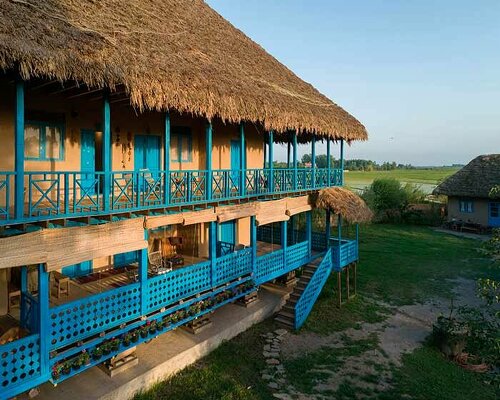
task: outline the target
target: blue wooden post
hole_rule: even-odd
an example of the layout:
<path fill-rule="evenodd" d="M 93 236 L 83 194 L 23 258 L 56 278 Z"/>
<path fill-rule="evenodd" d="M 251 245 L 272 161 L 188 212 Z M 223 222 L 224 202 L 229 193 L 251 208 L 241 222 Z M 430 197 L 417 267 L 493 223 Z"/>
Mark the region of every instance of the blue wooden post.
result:
<path fill-rule="evenodd" d="M 49 374 L 49 340 L 50 336 L 49 334 L 50 330 L 49 301 L 50 296 L 49 279 L 49 274 L 46 272 L 44 264 L 38 264 L 38 290 L 39 312 L 39 321 L 40 347 L 40 368 L 42 376 Z"/>
<path fill-rule="evenodd" d="M 338 258 L 337 263 L 338 261 L 338 267 L 341 268 L 341 259 L 342 239 L 342 218 L 340 214 L 338 216 L 338 253 L 337 251 Z"/>
<path fill-rule="evenodd" d="M 359 257 L 359 224 L 356 224 L 356 259 L 360 258 Z"/>
<path fill-rule="evenodd" d="M 292 142 L 288 141 L 287 146 L 287 168 L 290 169 L 291 161 L 291 143 Z"/>
<path fill-rule="evenodd" d="M 251 215 L 250 220 L 250 237 L 252 252 L 252 272 L 254 276 L 256 274 L 257 260 L 257 232 L 256 217 Z"/>
<path fill-rule="evenodd" d="M 273 156 L 273 151 L 274 135 L 272 129 L 269 133 L 269 193 L 274 193 L 274 175 Z"/>
<path fill-rule="evenodd" d="M 263 168 L 266 169 L 267 167 L 267 152 L 268 134 L 266 133 L 264 133 L 264 138 L 263 155 L 263 159 L 264 163 L 263 164 Z"/>
<path fill-rule="evenodd" d="M 246 175 L 246 146 L 245 139 L 244 124 L 245 123 L 241 122 L 239 127 L 240 131 L 240 160 L 241 164 L 240 179 L 240 195 L 243 196 L 245 195 Z"/>
<path fill-rule="evenodd" d="M 104 175 L 103 184 L 103 207 L 106 212 L 110 209 L 110 200 L 111 178 L 111 166 L 112 160 L 111 161 L 112 154 L 110 113 L 109 91 L 104 89 L 103 96 L 103 106 L 102 113 L 103 111 L 102 120 L 103 118 L 102 127 L 103 132 L 102 141 L 102 162 Z"/>
<path fill-rule="evenodd" d="M 312 188 L 316 188 L 316 138 L 317 137 L 313 136 L 311 144 L 311 153 L 312 173 Z"/>
<path fill-rule="evenodd" d="M 288 265 L 287 264 L 287 249 L 288 245 L 287 238 L 287 228 L 288 226 L 287 221 L 282 221 L 281 224 L 281 246 L 283 250 L 283 258 L 284 266 Z"/>
<path fill-rule="evenodd" d="M 290 228 L 292 240 L 292 244 L 297 244 L 298 242 L 295 237 L 295 219 L 293 214 L 291 217 L 290 215 Z"/>
<path fill-rule="evenodd" d="M 28 291 L 28 281 L 27 266 L 22 266 L 21 268 L 20 285 L 21 296 L 20 305 L 20 318 L 21 326 L 24 328 L 28 327 L 27 326 L 26 315 L 26 301 L 25 296 Z"/>
<path fill-rule="evenodd" d="M 328 136 L 326 140 L 327 148 L 327 186 L 329 187 L 331 184 L 331 156 L 330 139 Z"/>
<path fill-rule="evenodd" d="M 147 288 L 148 282 L 148 248 L 146 248 L 139 250 L 139 259 L 138 276 L 140 284 L 141 302 L 141 314 L 144 315 L 147 313 L 148 303 L 148 292 Z M 148 241 L 149 234 L 148 230 L 144 230 L 144 240 Z"/>
<path fill-rule="evenodd" d="M 15 152 L 14 156 L 15 160 L 15 210 L 15 219 L 20 221 L 23 217 L 24 211 L 24 155 L 25 151 L 24 138 L 24 127 L 25 123 L 24 118 L 25 114 L 24 105 L 24 82 L 20 79 L 16 80 L 15 93 Z"/>
<path fill-rule="evenodd" d="M 325 228 L 326 238 L 326 245 L 327 249 L 329 248 L 330 240 L 331 225 L 330 220 L 331 214 L 330 210 L 326 210 L 326 219 L 325 223 L 326 229 Z"/>
<path fill-rule="evenodd" d="M 298 190 L 298 170 L 297 141 L 297 134 L 295 130 L 293 133 L 293 159 L 294 179 L 294 190 Z"/>
<path fill-rule="evenodd" d="M 209 222 L 209 259 L 211 263 L 211 286 L 214 287 L 216 279 L 216 250 L 217 230 L 217 226 L 216 222 Z"/>
<path fill-rule="evenodd" d="M 209 121 L 207 125 L 205 134 L 206 138 L 206 149 L 205 153 L 206 163 L 206 168 L 205 166 L 207 176 L 206 177 L 206 200 L 208 201 L 212 199 L 212 138 L 213 134 L 212 123 Z"/>
<path fill-rule="evenodd" d="M 344 143 L 343 138 L 340 142 L 340 175 L 341 173 L 340 180 L 340 186 L 343 186 L 344 184 Z"/>
<path fill-rule="evenodd" d="M 312 255 L 312 211 L 307 211 L 306 214 L 306 228 L 305 226 L 306 232 L 306 236 L 308 244 L 308 251 L 309 259 Z"/>
<path fill-rule="evenodd" d="M 168 205 L 170 201 L 170 192 L 171 186 L 170 181 L 171 183 L 170 176 L 170 148 L 171 128 L 170 114 L 169 114 L 168 110 L 165 115 L 164 134 L 164 160 L 163 158 L 164 163 L 163 168 L 165 176 L 164 201 L 165 205 Z"/>

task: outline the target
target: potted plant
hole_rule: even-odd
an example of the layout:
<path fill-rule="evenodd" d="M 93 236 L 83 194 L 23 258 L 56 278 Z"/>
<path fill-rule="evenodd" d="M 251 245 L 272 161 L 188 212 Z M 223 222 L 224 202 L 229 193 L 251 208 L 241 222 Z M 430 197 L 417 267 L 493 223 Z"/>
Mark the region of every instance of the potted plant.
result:
<path fill-rule="evenodd" d="M 449 317 L 439 316 L 436 322 L 433 326 L 433 335 L 436 342 L 442 352 L 449 358 L 454 358 L 462 353 L 466 345 L 468 333 L 469 331 L 467 325 L 453 317 L 451 313 Z"/>
<path fill-rule="evenodd" d="M 136 329 L 131 332 L 131 334 L 130 339 L 132 343 L 136 343 L 137 342 L 139 338 L 139 334 L 138 329 Z"/>
<path fill-rule="evenodd" d="M 151 321 L 151 323 L 149 325 L 149 332 L 152 336 L 153 335 L 157 332 L 157 322 L 155 321 Z"/>
<path fill-rule="evenodd" d="M 53 366 L 52 371 L 52 377 L 54 380 L 58 380 L 60 378 L 62 371 L 62 365 L 61 363 L 57 363 Z"/>
<path fill-rule="evenodd" d="M 151 323 L 150 321 L 147 321 L 145 325 L 143 325 L 140 329 L 140 335 L 143 339 L 147 337 L 149 333 L 149 327 Z"/>
<path fill-rule="evenodd" d="M 131 332 L 127 332 L 123 334 L 122 338 L 122 342 L 125 347 L 126 347 L 130 346 L 132 334 Z"/>
<path fill-rule="evenodd" d="M 103 353 L 102 347 L 98 346 L 97 347 L 93 349 L 91 353 L 92 359 L 97 360 L 98 360 L 102 357 Z"/>
<path fill-rule="evenodd" d="M 109 342 L 111 350 L 112 351 L 117 351 L 119 349 L 120 343 L 120 339 L 116 338 L 112 338 Z"/>
<path fill-rule="evenodd" d="M 71 371 L 71 365 L 70 363 L 66 361 L 67 362 L 62 363 L 61 370 L 62 374 L 65 375 L 69 375 L 69 374 Z"/>

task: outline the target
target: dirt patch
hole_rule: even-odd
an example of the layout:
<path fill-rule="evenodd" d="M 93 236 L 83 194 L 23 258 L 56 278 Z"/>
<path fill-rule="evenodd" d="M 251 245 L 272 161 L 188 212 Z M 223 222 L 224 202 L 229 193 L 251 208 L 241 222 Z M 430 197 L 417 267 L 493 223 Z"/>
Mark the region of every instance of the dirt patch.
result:
<path fill-rule="evenodd" d="M 431 332 L 433 323 L 439 314 L 448 313 L 451 302 L 450 299 L 441 298 L 421 304 L 415 304 L 397 308 L 382 304 L 392 311 L 385 321 L 378 323 L 362 323 L 359 329 L 349 329 L 326 336 L 304 332 L 298 335 L 289 335 L 283 340 L 281 350 L 281 357 L 285 362 L 294 360 L 325 349 L 338 349 L 353 345 L 358 341 L 365 340 L 376 335 L 379 342 L 360 354 L 346 357 L 342 359 L 342 367 L 332 371 L 327 367 L 319 365 L 311 372 L 318 372 L 319 379 L 314 384 L 314 390 L 307 395 L 312 399 L 332 398 L 325 395 L 338 391 L 343 384 L 347 384 L 355 390 L 359 398 L 369 398 L 371 394 L 386 390 L 390 387 L 392 366 L 401 366 L 402 356 L 417 349 Z M 475 281 L 460 278 L 454 280 L 455 306 L 466 305 L 476 306 L 482 303 L 475 295 Z M 305 394 L 298 391 L 288 382 L 290 394 L 295 398 Z"/>

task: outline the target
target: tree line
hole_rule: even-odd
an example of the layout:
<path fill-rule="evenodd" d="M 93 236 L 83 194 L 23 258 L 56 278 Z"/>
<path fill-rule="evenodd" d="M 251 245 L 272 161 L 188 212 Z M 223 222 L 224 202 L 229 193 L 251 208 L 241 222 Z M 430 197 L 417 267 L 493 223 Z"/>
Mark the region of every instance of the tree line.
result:
<path fill-rule="evenodd" d="M 355 171 L 384 171 L 400 169 L 416 169 L 416 167 L 409 164 L 404 164 L 393 162 L 385 162 L 381 164 L 377 163 L 376 161 L 360 159 L 351 159 L 347 160 L 344 160 L 344 169 Z M 328 164 L 328 160 L 326 154 L 316 155 L 316 168 L 326 168 Z M 311 154 L 304 154 L 299 163 L 299 167 L 303 167 L 307 165 L 311 165 L 312 159 Z M 330 165 L 334 167 L 338 168 L 340 164 L 340 160 L 330 156 Z M 274 162 L 273 165 L 277 168 L 287 168 L 287 162 Z"/>

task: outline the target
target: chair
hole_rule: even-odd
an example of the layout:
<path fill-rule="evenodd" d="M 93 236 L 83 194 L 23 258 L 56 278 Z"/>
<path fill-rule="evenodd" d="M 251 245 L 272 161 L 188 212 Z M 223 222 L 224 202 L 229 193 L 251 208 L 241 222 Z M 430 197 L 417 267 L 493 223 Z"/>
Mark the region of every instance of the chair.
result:
<path fill-rule="evenodd" d="M 11 283 L 9 281 L 8 286 L 8 311 L 10 311 L 11 310 L 13 305 L 12 300 L 17 299 L 18 301 L 17 305 L 20 305 L 21 297 L 21 293 L 20 289 L 16 287 Z"/>
<path fill-rule="evenodd" d="M 154 252 L 148 253 L 148 258 L 149 264 L 151 267 L 151 272 L 156 275 L 164 273 L 169 272 L 172 270 L 172 266 L 167 266 L 162 256 L 162 255 L 161 251 L 156 251 Z"/>
<path fill-rule="evenodd" d="M 59 299 L 62 293 L 68 296 L 69 296 L 70 292 L 70 278 L 57 271 L 53 272 L 54 280 L 57 292 L 57 298 Z"/>

